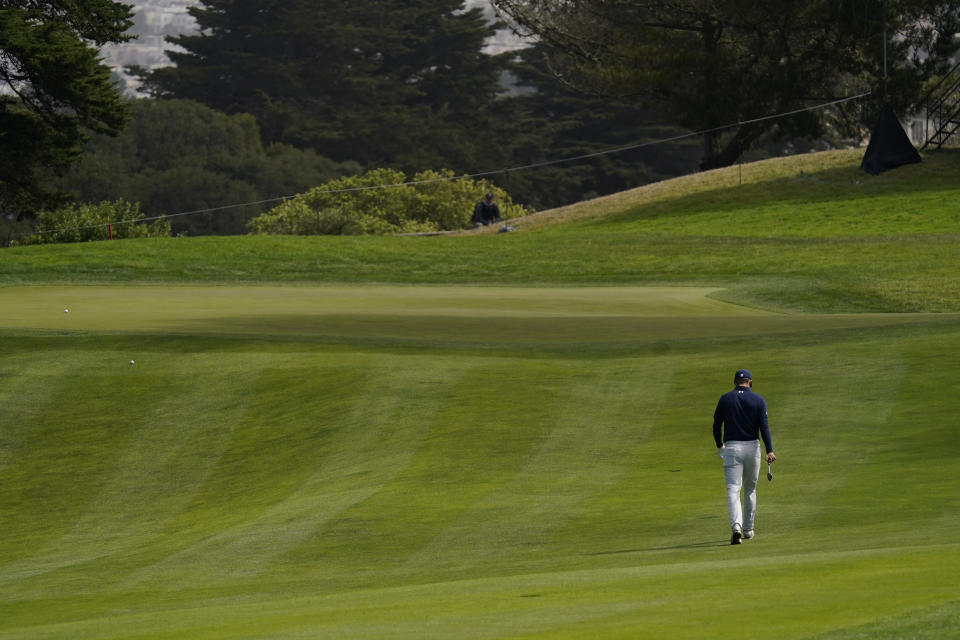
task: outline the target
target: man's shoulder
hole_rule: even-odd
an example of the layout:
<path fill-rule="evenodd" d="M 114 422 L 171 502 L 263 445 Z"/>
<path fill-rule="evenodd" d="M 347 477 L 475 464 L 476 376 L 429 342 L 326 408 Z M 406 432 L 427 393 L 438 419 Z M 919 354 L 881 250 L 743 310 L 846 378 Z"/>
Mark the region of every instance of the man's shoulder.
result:
<path fill-rule="evenodd" d="M 738 389 L 732 389 L 722 394 L 718 402 L 730 401 L 738 395 Z"/>

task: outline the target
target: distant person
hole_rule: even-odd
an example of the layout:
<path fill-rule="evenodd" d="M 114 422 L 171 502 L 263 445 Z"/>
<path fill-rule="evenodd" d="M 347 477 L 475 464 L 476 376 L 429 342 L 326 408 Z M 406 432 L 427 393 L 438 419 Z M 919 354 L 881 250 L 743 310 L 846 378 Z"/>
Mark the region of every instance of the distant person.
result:
<path fill-rule="evenodd" d="M 752 376 L 748 370 L 741 369 L 735 372 L 734 389 L 722 395 L 715 410 L 713 422 L 713 434 L 718 453 L 723 461 L 731 534 L 731 544 L 741 544 L 741 539 L 753 539 L 756 510 L 756 487 L 759 475 L 761 457 L 759 437 L 763 439 L 767 462 L 771 463 L 776 460 L 772 445 L 768 423 L 767 408 L 763 397 L 752 391 Z M 741 506 L 741 487 L 745 505 Z"/>
<path fill-rule="evenodd" d="M 485 226 L 501 220 L 500 212 L 498 204 L 494 201 L 494 193 L 488 192 L 484 197 L 484 199 L 476 204 L 471 221 L 474 227 Z"/>

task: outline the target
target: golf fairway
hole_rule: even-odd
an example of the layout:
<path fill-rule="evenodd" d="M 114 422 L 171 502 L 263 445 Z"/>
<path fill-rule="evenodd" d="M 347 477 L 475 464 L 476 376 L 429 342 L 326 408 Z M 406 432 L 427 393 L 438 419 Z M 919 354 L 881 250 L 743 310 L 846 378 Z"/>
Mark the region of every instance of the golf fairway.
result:
<path fill-rule="evenodd" d="M 960 399 L 960 317 L 953 314 L 783 314 L 722 303 L 708 287 L 256 286 L 51 286 L 0 287 L 0 524 L 0 639 L 589 638 L 953 638 L 960 614 L 956 576 L 960 567 L 960 448 L 955 436 Z M 729 546 L 722 469 L 709 432 L 714 404 L 740 366 L 754 371 L 755 389 L 767 399 L 777 460 L 772 483 L 761 478 L 756 540 Z"/>

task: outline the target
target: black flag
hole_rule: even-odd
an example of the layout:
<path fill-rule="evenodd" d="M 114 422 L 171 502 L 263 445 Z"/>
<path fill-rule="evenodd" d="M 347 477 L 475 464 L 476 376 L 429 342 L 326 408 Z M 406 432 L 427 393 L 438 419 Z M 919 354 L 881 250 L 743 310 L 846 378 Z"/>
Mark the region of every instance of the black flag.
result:
<path fill-rule="evenodd" d="M 877 122 L 874 128 L 866 151 L 861 163 L 862 169 L 871 174 L 876 175 L 884 171 L 896 168 L 902 165 L 921 162 L 921 158 L 918 152 L 912 144 L 896 116 L 889 101 L 882 108 Z"/>

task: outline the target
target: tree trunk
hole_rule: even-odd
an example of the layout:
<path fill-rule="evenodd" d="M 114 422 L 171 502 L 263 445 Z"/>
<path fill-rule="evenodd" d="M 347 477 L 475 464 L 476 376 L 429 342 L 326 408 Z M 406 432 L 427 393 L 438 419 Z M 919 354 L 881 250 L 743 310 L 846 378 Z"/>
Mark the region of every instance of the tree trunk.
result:
<path fill-rule="evenodd" d="M 700 170 L 707 170 L 720 167 L 725 165 L 718 164 L 722 151 L 722 131 L 710 131 L 703 134 L 704 151 L 700 166 Z"/>
<path fill-rule="evenodd" d="M 738 161 L 744 152 L 750 148 L 753 142 L 772 126 L 772 121 L 763 122 L 740 125 L 736 131 L 735 135 L 724 145 L 722 141 L 722 131 L 709 132 L 704 134 L 704 157 L 700 164 L 701 171 L 730 166 Z"/>

